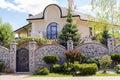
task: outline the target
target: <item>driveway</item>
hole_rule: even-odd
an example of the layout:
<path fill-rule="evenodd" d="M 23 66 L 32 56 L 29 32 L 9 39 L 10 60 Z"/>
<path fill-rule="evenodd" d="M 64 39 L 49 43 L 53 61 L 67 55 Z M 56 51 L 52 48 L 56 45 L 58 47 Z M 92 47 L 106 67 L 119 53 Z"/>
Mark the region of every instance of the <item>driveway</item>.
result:
<path fill-rule="evenodd" d="M 120 77 L 116 76 L 118 77 L 109 77 L 111 76 L 107 77 L 92 77 L 94 76 L 86 77 L 29 77 L 30 75 L 14 74 L 10 74 L 12 75 L 0 75 L 0 80 L 120 80 Z"/>

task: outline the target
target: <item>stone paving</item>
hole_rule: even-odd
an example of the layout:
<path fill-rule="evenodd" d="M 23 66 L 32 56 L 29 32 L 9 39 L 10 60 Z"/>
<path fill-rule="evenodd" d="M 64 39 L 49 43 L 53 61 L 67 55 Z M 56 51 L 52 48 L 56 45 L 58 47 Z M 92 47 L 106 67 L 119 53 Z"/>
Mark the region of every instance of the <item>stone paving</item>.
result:
<path fill-rule="evenodd" d="M 28 77 L 31 75 L 26 75 L 16 74 L 13 74 L 9 75 L 0 75 L 0 80 L 120 80 L 120 77 L 119 76 L 115 77 L 92 77 L 94 76 L 86 77 Z"/>

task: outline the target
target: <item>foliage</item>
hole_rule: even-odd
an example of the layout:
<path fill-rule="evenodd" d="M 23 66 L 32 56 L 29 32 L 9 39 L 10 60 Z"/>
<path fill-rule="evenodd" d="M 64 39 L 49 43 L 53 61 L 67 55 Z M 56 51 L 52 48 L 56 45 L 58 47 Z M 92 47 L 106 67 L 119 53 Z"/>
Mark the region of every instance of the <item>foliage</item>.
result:
<path fill-rule="evenodd" d="M 67 17 L 67 21 L 66 25 L 62 28 L 61 34 L 59 34 L 59 36 L 58 40 L 60 44 L 66 47 L 67 47 L 67 41 L 69 38 L 70 37 L 71 37 L 74 43 L 72 44 L 75 46 L 77 46 L 80 42 L 80 34 L 78 32 L 77 26 L 73 24 L 72 16 L 70 7 L 68 10 Z"/>
<path fill-rule="evenodd" d="M 98 70 L 98 68 L 96 64 L 80 64 L 79 66 L 79 70 L 81 75 L 90 75 L 95 74 Z"/>
<path fill-rule="evenodd" d="M 0 62 L 0 72 L 2 72 L 3 66 L 3 62 Z"/>
<path fill-rule="evenodd" d="M 115 53 L 111 55 L 111 59 L 114 61 L 120 62 L 120 54 L 119 53 Z"/>
<path fill-rule="evenodd" d="M 120 4 L 119 6 L 117 1 L 119 0 L 91 0 L 92 9 L 95 13 L 98 20 L 98 22 L 100 18 L 101 19 L 104 21 L 107 21 L 107 24 L 109 24 L 111 28 L 110 30 L 110 34 L 111 32 L 113 37 L 115 36 L 113 35 L 120 33 L 118 32 L 120 28 L 118 25 L 120 24 L 120 20 L 119 22 L 120 18 Z"/>
<path fill-rule="evenodd" d="M 120 64 L 116 65 L 117 66 L 113 69 L 117 72 L 116 73 L 120 74 Z"/>
<path fill-rule="evenodd" d="M 81 57 L 81 62 L 79 63 L 87 63 L 88 55 L 83 53 Z"/>
<path fill-rule="evenodd" d="M 14 38 L 14 34 L 12 28 L 12 26 L 8 23 L 3 23 L 1 19 L 0 22 L 0 45 L 3 46 L 9 47 L 7 46 L 12 42 Z"/>
<path fill-rule="evenodd" d="M 66 51 L 65 54 L 68 62 L 70 62 L 74 63 L 74 61 L 77 61 L 75 60 L 80 61 L 81 61 L 80 58 L 81 60 L 82 53 L 78 50 L 69 50 L 71 51 Z"/>
<path fill-rule="evenodd" d="M 88 60 L 88 63 L 96 63 L 99 69 L 100 67 L 100 58 L 94 57 L 96 58 L 92 58 Z"/>
<path fill-rule="evenodd" d="M 63 63 L 65 64 L 61 65 L 61 71 L 65 73 L 70 73 L 72 70 L 73 72 L 74 64 L 69 62 L 67 63 Z"/>
<path fill-rule="evenodd" d="M 48 75 L 49 73 L 49 72 L 48 68 L 42 67 L 43 68 L 39 68 L 36 72 L 37 75 Z"/>
<path fill-rule="evenodd" d="M 79 66 L 80 66 L 79 62 L 75 62 L 74 65 L 74 70 L 76 74 L 77 72 L 78 70 L 79 72 Z"/>
<path fill-rule="evenodd" d="M 101 40 L 99 41 L 107 47 L 108 42 L 107 44 L 108 41 L 108 38 L 110 38 L 110 33 L 109 35 L 107 28 L 106 30 L 106 26 L 103 31 L 101 36 L 102 36 Z"/>
<path fill-rule="evenodd" d="M 15 71 L 13 69 L 7 68 L 7 70 L 6 68 L 4 72 L 7 74 L 13 73 Z"/>
<path fill-rule="evenodd" d="M 61 71 L 61 66 L 59 64 L 55 64 L 54 66 L 53 64 L 53 72 L 58 73 L 62 72 Z"/>
<path fill-rule="evenodd" d="M 54 64 L 59 60 L 57 56 L 55 55 L 46 55 L 48 56 L 44 56 L 43 59 L 46 63 L 50 64 Z"/>
<path fill-rule="evenodd" d="M 105 71 L 102 73 L 106 73 L 106 70 L 111 63 L 112 61 L 110 56 L 106 55 L 105 56 L 104 55 L 100 61 L 100 64 L 101 68 Z"/>
<path fill-rule="evenodd" d="M 46 55 L 48 56 L 44 56 L 43 59 L 46 63 L 50 65 L 50 72 L 52 72 L 53 63 L 54 65 L 57 61 L 58 62 L 59 59 L 58 56 L 54 55 Z"/>
<path fill-rule="evenodd" d="M 35 37 L 22 37 L 17 39 L 16 40 L 17 44 L 18 42 L 18 48 L 24 47 L 24 46 L 28 44 L 30 40 L 34 39 L 39 45 L 50 44 L 53 42 L 47 39 Z"/>

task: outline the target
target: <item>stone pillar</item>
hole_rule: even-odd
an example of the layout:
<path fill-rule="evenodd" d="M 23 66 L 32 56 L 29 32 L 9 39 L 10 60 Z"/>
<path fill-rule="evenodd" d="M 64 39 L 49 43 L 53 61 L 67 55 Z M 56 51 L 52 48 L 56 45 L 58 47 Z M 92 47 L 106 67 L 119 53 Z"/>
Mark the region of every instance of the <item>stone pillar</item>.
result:
<path fill-rule="evenodd" d="M 15 40 L 10 44 L 10 69 L 11 69 L 15 70 L 13 71 L 16 72 L 16 56 L 17 44 Z"/>
<path fill-rule="evenodd" d="M 29 71 L 32 73 L 36 72 L 35 71 L 35 62 L 34 59 L 35 61 L 34 54 L 34 53 L 36 49 L 36 42 L 33 40 L 32 39 L 29 43 Z"/>
<path fill-rule="evenodd" d="M 113 53 L 114 51 L 114 49 L 115 43 L 113 38 L 109 38 L 108 41 L 108 43 L 109 55 Z"/>
<path fill-rule="evenodd" d="M 69 40 L 67 42 L 67 50 L 73 50 L 73 42 L 71 38 L 69 38 Z"/>

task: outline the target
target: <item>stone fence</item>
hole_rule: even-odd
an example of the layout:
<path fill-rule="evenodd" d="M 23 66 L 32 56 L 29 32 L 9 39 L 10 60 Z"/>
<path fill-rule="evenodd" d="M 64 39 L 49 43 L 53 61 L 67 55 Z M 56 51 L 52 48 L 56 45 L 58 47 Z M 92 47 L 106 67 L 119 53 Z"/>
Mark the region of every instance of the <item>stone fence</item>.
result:
<path fill-rule="evenodd" d="M 113 53 L 120 53 L 120 45 L 119 45 L 115 47 L 114 44 L 114 39 L 110 39 L 112 38 L 108 39 L 108 47 L 105 46 L 99 43 L 94 42 L 90 42 L 81 44 L 75 48 L 73 48 L 73 42 L 70 38 L 67 42 L 67 49 L 64 47 L 60 45 L 54 44 L 45 45 L 41 47 L 37 48 L 37 43 L 33 40 L 29 42 L 28 53 L 27 55 L 23 55 L 26 54 L 25 48 L 23 51 L 19 51 L 23 54 L 20 55 L 23 57 L 16 56 L 18 53 L 17 48 L 17 44 L 14 40 L 10 45 L 10 49 L 8 49 L 4 47 L 0 46 L 0 61 L 4 62 L 5 66 L 5 68 L 9 68 L 14 70 L 16 73 L 16 68 L 22 68 L 22 67 L 26 66 L 26 69 L 28 65 L 28 68 L 29 72 L 34 73 L 36 69 L 43 66 L 47 66 L 47 65 L 43 60 L 43 56 L 48 55 L 58 55 L 59 59 L 59 63 L 61 63 L 65 62 L 66 58 L 64 54 L 64 53 L 66 50 L 70 50 L 73 49 L 78 50 L 84 53 L 89 55 L 91 57 L 89 58 L 94 57 L 102 57 L 104 55 L 111 55 Z M 17 62 L 19 62 L 19 57 L 21 61 L 22 60 L 20 64 Z M 27 56 L 28 56 L 28 58 L 24 57 Z M 21 64 L 25 64 L 23 66 Z M 26 62 L 27 64 L 24 63 Z M 19 66 L 17 65 L 21 65 Z"/>

